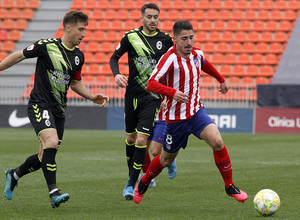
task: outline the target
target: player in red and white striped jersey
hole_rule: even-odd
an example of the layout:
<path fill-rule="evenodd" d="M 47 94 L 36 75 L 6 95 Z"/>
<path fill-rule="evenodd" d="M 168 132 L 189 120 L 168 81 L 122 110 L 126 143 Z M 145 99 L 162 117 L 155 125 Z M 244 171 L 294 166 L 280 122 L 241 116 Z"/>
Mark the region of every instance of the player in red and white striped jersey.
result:
<path fill-rule="evenodd" d="M 169 166 L 175 159 L 180 149 L 186 147 L 189 135 L 192 134 L 206 142 L 213 150 L 215 162 L 224 180 L 226 193 L 230 196 L 234 197 L 237 201 L 242 202 L 248 198 L 247 194 L 235 186 L 232 179 L 232 170 L 230 158 L 217 126 L 207 114 L 200 100 L 199 85 L 200 72 L 203 71 L 217 79 L 220 84 L 220 92 L 226 95 L 228 88 L 225 80 L 213 66 L 204 57 L 204 53 L 200 49 L 193 47 L 194 39 L 194 35 L 193 28 L 190 22 L 183 20 L 176 22 L 173 27 L 173 38 L 175 45 L 169 49 L 167 53 L 162 56 L 150 78 L 147 85 L 147 89 L 152 92 L 167 96 L 166 119 L 166 123 L 164 135 L 164 142 L 162 153 L 153 159 L 146 173 L 136 186 L 134 190 L 133 198 L 135 203 L 140 203 L 146 191 L 151 180 L 161 173 L 164 167 Z M 159 82 L 163 80 L 163 85 Z"/>

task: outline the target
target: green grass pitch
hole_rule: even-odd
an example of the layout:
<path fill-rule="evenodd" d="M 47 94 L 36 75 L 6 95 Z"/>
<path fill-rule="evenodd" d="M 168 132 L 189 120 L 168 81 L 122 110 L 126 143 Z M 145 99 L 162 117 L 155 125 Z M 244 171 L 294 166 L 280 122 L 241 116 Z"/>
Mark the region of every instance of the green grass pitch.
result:
<path fill-rule="evenodd" d="M 4 171 L 8 168 L 15 167 L 23 163 L 28 156 L 38 152 L 38 142 L 33 129 L 0 129 L 0 194 L 0 219 L 109 219 L 263 219 L 253 208 L 253 198 L 260 189 L 268 188 L 277 192 L 281 199 L 281 207 L 271 219 L 299 219 L 300 195 L 300 135 L 242 134 L 222 134 L 231 158 L 233 169 L 233 179 L 236 185 L 248 194 L 249 199 L 243 203 L 239 203 L 225 194 L 223 181 L 214 163 L 212 151 L 205 143 L 191 135 L 186 150 L 181 150 L 177 158 L 178 174 L 172 181 L 167 177 L 167 168 L 156 178 L 157 187 L 147 191 L 142 202 L 138 205 L 131 201 L 125 201 L 122 196 L 122 191 L 128 176 L 124 142 L 125 138 L 124 132 L 120 131 L 88 130 L 66 130 L 61 148 L 58 153 L 56 161 L 58 166 L 57 179 L 57 184 L 63 193 L 70 193 L 70 200 L 56 209 L 51 209 L 46 183 L 41 170 L 20 178 L 14 197 L 10 202 L 4 197 L 5 179 Z"/>

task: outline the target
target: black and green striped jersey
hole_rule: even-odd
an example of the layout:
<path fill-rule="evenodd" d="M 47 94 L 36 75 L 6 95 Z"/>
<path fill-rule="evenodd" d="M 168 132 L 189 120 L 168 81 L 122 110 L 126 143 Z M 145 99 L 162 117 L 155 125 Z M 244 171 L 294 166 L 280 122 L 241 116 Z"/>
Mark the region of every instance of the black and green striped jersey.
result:
<path fill-rule="evenodd" d="M 81 80 L 81 70 L 84 63 L 84 55 L 81 50 L 77 47 L 70 49 L 65 46 L 61 40 L 61 38 L 51 38 L 47 39 L 42 39 L 29 46 L 23 50 L 23 53 L 26 58 L 32 58 L 37 57 L 34 85 L 30 95 L 30 101 L 42 103 L 51 108 L 54 114 L 59 115 L 63 115 L 65 112 L 67 101 L 66 96 L 71 80 Z"/>
<path fill-rule="evenodd" d="M 126 32 L 123 37 L 113 54 L 110 60 L 118 60 L 124 53 L 128 52 L 129 76 L 128 80 L 128 84 L 126 88 L 126 96 L 130 97 L 150 99 L 160 99 L 161 96 L 151 92 L 146 89 L 148 80 L 160 58 L 163 54 L 167 52 L 169 48 L 173 46 L 172 38 L 169 34 L 165 33 L 158 29 L 156 33 L 152 35 L 146 35 L 142 27 L 136 29 Z M 114 62 L 110 62 L 114 74 L 115 76 L 118 72 L 114 66 Z"/>

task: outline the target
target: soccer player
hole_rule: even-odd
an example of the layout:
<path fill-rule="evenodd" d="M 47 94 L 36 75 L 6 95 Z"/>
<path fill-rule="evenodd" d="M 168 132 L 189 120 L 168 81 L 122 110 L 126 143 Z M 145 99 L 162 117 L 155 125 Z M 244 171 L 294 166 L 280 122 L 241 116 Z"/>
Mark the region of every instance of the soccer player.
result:
<path fill-rule="evenodd" d="M 141 7 L 141 20 L 143 26 L 127 32 L 123 37 L 113 54 L 110 60 L 110 66 L 115 79 L 116 84 L 120 87 L 126 87 L 125 100 L 125 120 L 126 142 L 126 153 L 127 163 L 129 170 L 129 176 L 125 187 L 123 191 L 123 197 L 128 200 L 132 200 L 133 190 L 145 159 L 146 151 L 147 139 L 151 132 L 156 114 L 160 106 L 161 96 L 147 90 L 146 86 L 149 78 L 159 59 L 169 48 L 173 46 L 173 41 L 170 35 L 163 32 L 157 28 L 159 20 L 159 7 L 152 2 Z M 122 55 L 128 51 L 129 78 L 119 72 L 119 68 L 118 61 Z"/>
<path fill-rule="evenodd" d="M 219 131 L 216 125 L 207 114 L 200 100 L 199 85 L 199 79 L 201 70 L 217 79 L 220 84 L 220 92 L 226 95 L 228 88 L 225 80 L 213 66 L 204 57 L 204 52 L 193 46 L 194 38 L 193 26 L 187 20 L 180 20 L 175 23 L 173 27 L 173 37 L 175 45 L 161 58 L 150 78 L 147 85 L 148 90 L 160 94 L 167 96 L 166 125 L 164 134 L 165 138 L 162 153 L 153 159 L 145 175 L 139 181 L 134 190 L 134 194 L 133 198 L 135 203 L 140 203 L 146 191 L 151 180 L 160 174 L 164 167 L 169 166 L 175 159 L 180 149 L 186 147 L 189 135 L 192 134 L 203 140 L 212 148 L 216 165 L 218 168 L 223 178 L 227 195 L 234 197 L 237 201 L 242 202 L 248 198 L 247 194 L 235 186 L 232 179 L 232 168 L 230 158 Z M 164 81 L 164 85 L 159 82 L 162 78 Z"/>
<path fill-rule="evenodd" d="M 148 150 L 149 146 L 151 152 L 154 157 L 160 154 L 161 152 L 164 141 L 164 137 L 163 135 L 165 124 L 165 117 L 164 110 L 166 106 L 166 99 L 163 99 L 158 113 L 157 114 L 156 118 L 152 132 L 148 138 L 147 145 L 147 151 L 142 169 L 143 173 L 147 173 L 146 172 L 151 162 L 150 154 L 149 154 Z M 176 161 L 174 160 L 172 164 L 168 168 L 168 175 L 170 179 L 172 179 L 176 177 L 177 171 Z M 149 187 L 156 187 L 156 183 L 155 179 L 152 179 L 151 184 L 150 182 Z"/>
<path fill-rule="evenodd" d="M 85 36 L 85 34 L 89 19 L 87 15 L 79 11 L 70 11 L 63 17 L 64 34 L 62 38 L 56 38 L 42 39 L 37 41 L 23 50 L 12 53 L 0 63 L 0 70 L 6 69 L 27 58 L 37 57 L 34 87 L 31 92 L 28 107 L 28 115 L 38 137 L 40 142 L 40 146 L 39 153 L 28 157 L 25 162 L 15 169 L 6 169 L 6 186 L 4 191 L 7 199 L 12 200 L 14 193 L 14 189 L 19 179 L 26 174 L 42 169 L 49 191 L 52 208 L 57 207 L 70 198 L 68 193 L 61 194 L 56 184 L 56 171 L 57 171 L 55 158 L 63 137 L 67 99 L 66 97 L 69 87 L 81 96 L 98 104 L 104 107 L 109 98 L 101 94 L 92 94 L 81 80 L 81 70 L 84 63 L 84 55 L 81 50 L 77 47 Z"/>

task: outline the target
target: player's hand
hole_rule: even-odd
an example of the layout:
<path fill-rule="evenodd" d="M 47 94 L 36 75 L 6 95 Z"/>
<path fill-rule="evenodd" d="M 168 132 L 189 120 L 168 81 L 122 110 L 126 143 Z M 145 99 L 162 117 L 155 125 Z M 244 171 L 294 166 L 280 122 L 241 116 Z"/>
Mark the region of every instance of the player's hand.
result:
<path fill-rule="evenodd" d="M 219 90 L 223 95 L 227 93 L 229 89 L 229 87 L 227 85 L 226 81 L 220 84 L 220 89 Z"/>
<path fill-rule="evenodd" d="M 105 107 L 106 102 L 107 102 L 109 101 L 109 97 L 102 94 L 96 94 L 92 99 L 93 102 L 97 104 L 99 104 L 102 106 L 100 107 Z"/>
<path fill-rule="evenodd" d="M 160 110 L 164 110 L 165 109 L 167 105 L 166 100 L 166 99 L 165 97 L 161 103 L 160 108 Z"/>
<path fill-rule="evenodd" d="M 177 102 L 184 103 L 188 103 L 189 99 L 188 100 L 188 95 L 187 95 L 184 93 L 180 91 L 176 91 L 176 92 L 173 97 L 173 100 L 174 98 Z"/>
<path fill-rule="evenodd" d="M 121 74 L 117 74 L 115 77 L 115 81 L 118 86 L 123 88 L 127 86 L 127 81 L 128 81 L 127 77 Z"/>

